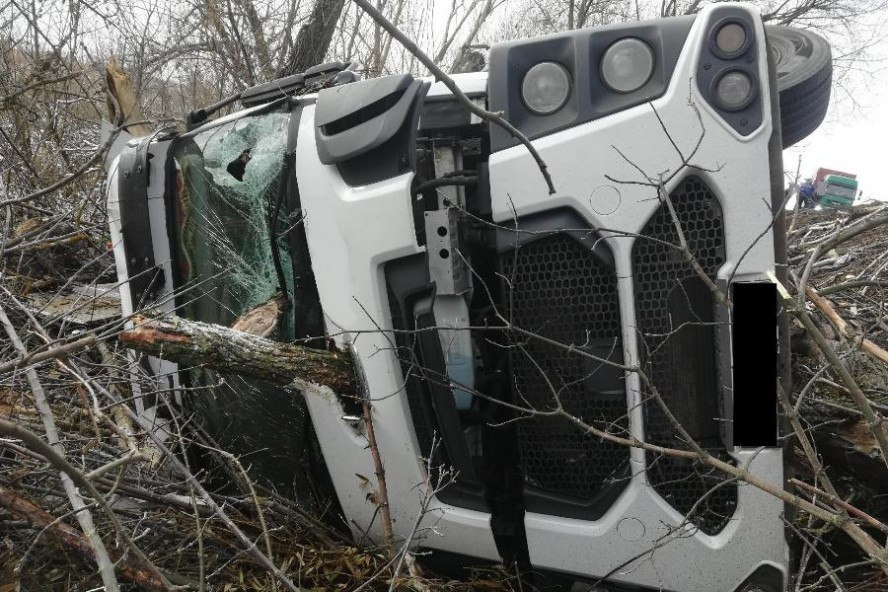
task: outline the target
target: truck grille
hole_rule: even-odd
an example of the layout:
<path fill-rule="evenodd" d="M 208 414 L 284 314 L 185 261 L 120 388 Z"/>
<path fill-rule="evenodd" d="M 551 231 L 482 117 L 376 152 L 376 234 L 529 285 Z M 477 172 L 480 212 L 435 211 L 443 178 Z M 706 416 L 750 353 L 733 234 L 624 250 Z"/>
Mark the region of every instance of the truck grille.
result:
<path fill-rule="evenodd" d="M 715 299 L 706 284 L 684 258 L 681 250 L 672 246 L 680 244 L 679 236 L 667 206 L 663 204 L 647 223 L 635 243 L 632 252 L 637 323 L 642 367 L 670 411 L 693 438 L 713 455 L 727 461 L 731 460 L 722 443 L 718 419 L 721 415 Z M 721 475 L 695 462 L 647 453 L 647 478 L 657 492 L 675 508 L 686 515 L 693 511 L 689 519 L 707 534 L 714 534 L 725 527 L 737 504 L 737 483 L 724 483 Z M 689 248 L 707 276 L 713 278 L 726 260 L 721 206 L 708 187 L 697 177 L 688 177 L 670 196 Z M 687 449 L 650 391 L 646 389 L 644 406 L 646 438 L 652 444 Z"/>
<path fill-rule="evenodd" d="M 502 269 L 512 290 L 505 290 L 513 325 L 541 336 L 615 362 L 622 363 L 621 326 L 616 271 L 573 236 L 558 233 L 530 242 L 502 255 Z M 561 417 L 522 419 L 517 425 L 520 461 L 525 483 L 527 510 L 575 516 L 578 510 L 589 519 L 604 514 L 614 489 L 620 490 L 628 473 L 629 450 L 590 435 Z M 554 408 L 557 395 L 567 412 L 590 424 L 620 433 L 627 429 L 627 407 L 623 372 L 557 346 L 515 335 L 513 348 L 510 353 L 517 404 L 544 411 Z M 588 238 L 590 245 L 598 237 Z"/>

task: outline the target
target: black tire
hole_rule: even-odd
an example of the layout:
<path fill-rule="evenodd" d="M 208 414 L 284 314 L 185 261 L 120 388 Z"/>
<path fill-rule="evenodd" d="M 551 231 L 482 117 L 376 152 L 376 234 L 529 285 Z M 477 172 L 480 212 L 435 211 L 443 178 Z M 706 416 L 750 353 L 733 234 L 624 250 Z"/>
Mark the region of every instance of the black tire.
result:
<path fill-rule="evenodd" d="M 768 45 L 775 66 L 779 100 L 783 149 L 794 145 L 812 133 L 822 122 L 829 106 L 832 75 L 831 47 L 823 37 L 809 31 L 780 26 L 766 26 Z"/>

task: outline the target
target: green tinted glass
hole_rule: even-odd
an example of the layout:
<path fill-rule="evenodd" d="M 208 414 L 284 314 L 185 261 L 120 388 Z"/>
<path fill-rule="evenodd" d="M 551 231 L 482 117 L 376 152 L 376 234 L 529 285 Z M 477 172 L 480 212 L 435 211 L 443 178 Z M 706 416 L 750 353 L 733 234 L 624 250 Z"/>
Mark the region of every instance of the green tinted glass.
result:
<path fill-rule="evenodd" d="M 275 111 L 244 117 L 178 141 L 173 150 L 175 177 L 171 205 L 174 228 L 170 229 L 176 264 L 179 313 L 187 318 L 231 326 L 239 316 L 281 296 L 280 280 L 274 264 L 272 245 L 276 243 L 287 293 L 292 294 L 294 271 L 291 253 L 289 212 L 293 209 L 293 191 L 288 189 L 285 154 L 290 116 L 289 112 Z M 185 402 L 219 446 L 241 457 L 243 464 L 250 467 L 252 476 L 302 500 L 311 494 L 301 489 L 307 445 L 308 425 L 307 411 L 301 397 L 266 382 L 195 368 L 179 371 L 184 386 L 195 389 L 185 395 Z M 271 315 L 269 338 L 287 341 L 294 339 L 293 307 L 282 306 L 280 323 Z"/>

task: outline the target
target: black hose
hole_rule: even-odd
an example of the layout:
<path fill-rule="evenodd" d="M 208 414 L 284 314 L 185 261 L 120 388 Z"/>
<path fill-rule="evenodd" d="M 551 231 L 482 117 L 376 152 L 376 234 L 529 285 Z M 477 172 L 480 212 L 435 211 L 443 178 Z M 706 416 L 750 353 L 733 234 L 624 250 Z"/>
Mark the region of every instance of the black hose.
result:
<path fill-rule="evenodd" d="M 478 174 L 477 170 L 463 169 L 459 169 L 461 170 L 456 170 L 445 173 L 439 178 L 450 178 L 458 176 L 477 176 Z"/>
<path fill-rule="evenodd" d="M 478 184 L 478 177 L 460 176 L 443 177 L 429 180 L 422 183 L 415 187 L 413 191 L 414 194 L 418 194 L 430 189 L 433 189 L 444 186 L 470 186 Z"/>

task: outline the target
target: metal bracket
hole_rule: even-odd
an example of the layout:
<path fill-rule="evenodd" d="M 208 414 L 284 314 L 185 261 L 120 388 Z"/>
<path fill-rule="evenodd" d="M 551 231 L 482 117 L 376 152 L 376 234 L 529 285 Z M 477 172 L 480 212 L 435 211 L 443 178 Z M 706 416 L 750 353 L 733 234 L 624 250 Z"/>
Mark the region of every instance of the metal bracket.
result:
<path fill-rule="evenodd" d="M 457 211 L 451 208 L 441 210 L 424 212 L 430 281 L 435 282 L 437 295 L 463 295 L 470 287 L 470 280 L 466 262 L 458 251 L 458 236 Z"/>

